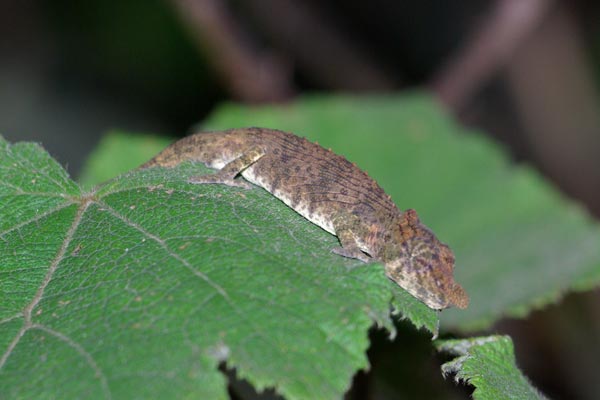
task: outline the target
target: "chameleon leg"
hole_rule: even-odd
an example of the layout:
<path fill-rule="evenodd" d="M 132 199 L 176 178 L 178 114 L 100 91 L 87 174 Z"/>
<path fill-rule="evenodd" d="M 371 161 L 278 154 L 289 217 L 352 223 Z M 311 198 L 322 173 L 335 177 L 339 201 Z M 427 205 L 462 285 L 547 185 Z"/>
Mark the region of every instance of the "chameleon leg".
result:
<path fill-rule="evenodd" d="M 361 250 L 357 242 L 355 234 L 352 229 L 348 227 L 349 223 L 344 223 L 342 224 L 336 224 L 336 234 L 340 242 L 341 246 L 335 247 L 331 250 L 334 253 L 348 258 L 352 258 L 360 260 L 364 262 L 370 262 L 374 260 Z"/>
<path fill-rule="evenodd" d="M 235 179 L 242 171 L 260 159 L 265 153 L 260 147 L 252 147 L 237 158 L 231 161 L 221 169 L 215 173 L 192 177 L 188 179 L 188 182 L 194 184 L 223 184 L 235 187 L 240 187 L 248 189 L 252 187 L 249 183 L 241 179 Z"/>

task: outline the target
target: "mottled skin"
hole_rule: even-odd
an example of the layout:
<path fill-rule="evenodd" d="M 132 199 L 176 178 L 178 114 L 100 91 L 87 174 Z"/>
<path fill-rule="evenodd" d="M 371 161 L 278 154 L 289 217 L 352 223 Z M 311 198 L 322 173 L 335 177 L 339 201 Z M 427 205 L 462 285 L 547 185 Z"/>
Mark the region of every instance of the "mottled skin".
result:
<path fill-rule="evenodd" d="M 146 168 L 157 166 L 172 167 L 184 161 L 197 161 L 219 170 L 218 173 L 189 178 L 189 183 L 216 183 L 246 187 L 251 186 L 237 177 L 240 175 L 248 181 L 264 188 L 307 219 L 333 234 L 338 236 L 341 246 L 333 249 L 335 253 L 367 262 L 379 261 L 384 264 L 387 276 L 414 296 L 433 309 L 442 309 L 452 306 L 466 308 L 469 302 L 468 294 L 453 280 L 454 256 L 448 246 L 440 242 L 430 230 L 422 224 L 414 210 L 400 212 L 392 200 L 376 182 L 354 164 L 324 148 L 303 138 L 281 131 L 259 128 L 245 128 L 216 132 L 197 133 L 177 141 L 141 167 Z"/>

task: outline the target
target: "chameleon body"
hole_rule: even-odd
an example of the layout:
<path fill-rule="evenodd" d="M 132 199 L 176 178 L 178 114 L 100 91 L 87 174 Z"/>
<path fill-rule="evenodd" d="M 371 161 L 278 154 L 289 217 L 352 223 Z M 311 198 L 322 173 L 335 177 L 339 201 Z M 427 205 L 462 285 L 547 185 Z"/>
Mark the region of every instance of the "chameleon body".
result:
<path fill-rule="evenodd" d="M 422 224 L 414 210 L 400 211 L 391 199 L 375 181 L 347 159 L 303 138 L 282 131 L 259 128 L 244 128 L 217 132 L 204 132 L 185 137 L 168 147 L 141 167 L 173 167 L 184 161 L 201 162 L 212 168 L 219 169 L 216 173 L 188 178 L 190 183 L 218 183 L 232 186 L 251 187 L 246 181 L 262 187 L 310 221 L 338 237 L 341 246 L 331 250 L 335 253 L 367 262 L 378 261 L 384 264 L 387 276 L 407 291 L 433 309 L 442 309 L 452 306 L 467 308 L 469 299 L 465 291 L 453 279 L 454 255 L 448 246 L 440 242 L 430 230 Z"/>

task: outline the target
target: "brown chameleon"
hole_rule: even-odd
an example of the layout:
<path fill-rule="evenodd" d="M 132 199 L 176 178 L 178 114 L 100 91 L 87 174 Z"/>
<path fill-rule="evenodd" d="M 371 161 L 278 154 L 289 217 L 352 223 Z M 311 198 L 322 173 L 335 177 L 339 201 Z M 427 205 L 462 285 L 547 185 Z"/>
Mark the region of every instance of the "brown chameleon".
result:
<path fill-rule="evenodd" d="M 219 171 L 213 174 L 191 177 L 188 182 L 197 184 L 216 183 L 233 186 L 250 187 L 240 176 L 246 180 L 265 189 L 308 220 L 338 237 L 341 246 L 332 249 L 333 253 L 367 262 L 378 261 L 383 263 L 388 277 L 432 309 L 442 309 L 452 306 L 467 308 L 469 301 L 466 291 L 453 279 L 454 257 L 448 246 L 440 242 L 430 230 L 421 223 L 415 211 L 410 209 L 402 213 L 378 184 L 363 171 L 343 157 L 303 138 L 282 131 L 260 128 L 243 128 L 217 132 L 204 132 L 185 137 L 168 147 L 140 168 L 147 168 L 156 166 L 173 167 L 184 161 L 201 162 Z"/>

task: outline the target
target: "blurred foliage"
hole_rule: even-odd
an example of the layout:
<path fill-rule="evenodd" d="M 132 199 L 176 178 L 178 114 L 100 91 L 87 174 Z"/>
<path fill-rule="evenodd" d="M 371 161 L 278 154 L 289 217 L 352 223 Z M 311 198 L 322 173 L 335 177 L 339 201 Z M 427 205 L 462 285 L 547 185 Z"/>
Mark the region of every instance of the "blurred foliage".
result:
<path fill-rule="evenodd" d="M 142 8 L 137 0 L 110 2 L 99 0 L 80 2 L 58 0 L 45 3 L 49 22 L 58 40 L 63 80 L 72 81 L 74 85 L 93 86 L 98 93 L 104 92 L 125 97 L 129 103 L 148 110 L 154 110 L 176 126 L 209 110 L 220 96 L 214 73 L 209 67 L 202 53 L 197 50 L 190 36 L 182 26 L 172 7 L 166 1 L 158 0 L 145 1 Z"/>
<path fill-rule="evenodd" d="M 168 145 L 172 141 L 167 138 L 145 134 L 134 134 L 116 130 L 107 133 L 98 145 L 95 151 L 91 154 L 83 168 L 78 180 L 81 185 L 85 188 L 90 188 L 95 185 L 115 177 L 119 174 L 139 166 L 152 155 L 157 153 Z"/>

